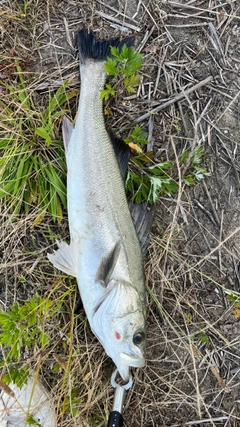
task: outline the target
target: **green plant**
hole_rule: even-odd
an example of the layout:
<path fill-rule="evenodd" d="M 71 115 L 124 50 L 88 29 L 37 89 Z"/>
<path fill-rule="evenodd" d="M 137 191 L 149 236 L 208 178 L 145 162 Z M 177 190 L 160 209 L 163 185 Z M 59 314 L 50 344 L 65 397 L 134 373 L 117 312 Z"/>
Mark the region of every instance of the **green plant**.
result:
<path fill-rule="evenodd" d="M 113 84 L 106 84 L 104 89 L 100 91 L 100 98 L 106 101 L 108 100 L 110 96 L 115 96 L 121 87 L 129 93 L 136 93 L 134 86 L 138 85 L 140 81 L 140 77 L 136 72 L 141 68 L 142 64 L 141 59 L 143 55 L 135 51 L 133 47 L 128 47 L 124 44 L 121 51 L 116 47 L 111 47 L 111 53 L 113 57 L 109 57 L 104 67 L 106 72 L 115 79 Z"/>
<path fill-rule="evenodd" d="M 0 100 L 0 123 L 4 130 L 0 137 L 0 150 L 2 154 L 0 161 L 0 174 L 1 178 L 0 197 L 7 205 L 13 214 L 17 214 L 23 211 L 28 212 L 31 206 L 37 207 L 38 218 L 42 218 L 46 210 L 50 212 L 54 220 L 62 221 L 62 206 L 66 208 L 66 190 L 65 183 L 66 169 L 62 142 L 56 133 L 56 123 L 66 110 L 61 108 L 71 97 L 76 95 L 75 91 L 66 93 L 67 81 L 60 87 L 54 95 L 47 95 L 48 106 L 43 111 L 38 105 L 34 94 L 26 86 L 22 71 L 17 61 L 15 61 L 18 81 L 17 87 L 9 86 L 0 82 L 5 87 L 6 93 Z"/>
<path fill-rule="evenodd" d="M 143 149 L 142 150 L 143 146 L 148 144 L 147 138 L 147 134 L 142 131 L 140 126 L 137 124 L 134 128 L 132 133 L 127 137 L 124 140 L 125 143 L 131 147 L 131 148 L 139 153 L 142 153 Z"/>
<path fill-rule="evenodd" d="M 200 339 L 201 343 L 206 344 L 210 342 L 210 340 L 208 336 L 203 332 L 202 331 L 198 333 L 198 338 Z"/>
<path fill-rule="evenodd" d="M 192 333 L 191 339 L 194 341 L 195 337 L 196 338 L 201 341 L 202 344 L 206 344 L 210 342 L 210 340 L 208 336 L 204 331 L 204 330 L 206 326 L 203 322 L 202 324 L 200 324 L 198 328 L 193 328 Z"/>
<path fill-rule="evenodd" d="M 165 161 L 156 163 L 152 160 L 153 156 L 152 152 L 138 155 L 132 158 L 128 171 L 126 183 L 126 190 L 131 201 L 134 201 L 139 204 L 146 200 L 150 203 L 154 203 L 158 200 L 159 194 L 173 193 L 177 190 L 178 186 L 174 179 L 170 176 L 173 163 L 172 161 Z"/>
<path fill-rule="evenodd" d="M 233 302 L 234 307 L 233 312 L 234 317 L 237 319 L 239 319 L 240 317 L 240 294 L 231 291 L 230 293 L 229 291 L 226 297 L 229 301 Z"/>
<path fill-rule="evenodd" d="M 158 199 L 160 194 L 173 193 L 179 188 L 175 178 L 177 166 L 175 161 L 154 161 L 154 156 L 152 152 L 143 153 L 143 149 L 148 143 L 146 133 L 142 131 L 141 127 L 137 124 L 129 135 L 124 140 L 136 154 L 131 159 L 127 174 L 126 185 L 127 194 L 129 199 L 139 204 L 145 201 L 151 203 L 155 203 Z M 121 51 L 115 47 L 111 47 L 111 53 L 113 57 L 109 58 L 105 65 L 105 71 L 114 79 L 112 84 L 107 83 L 105 87 L 100 94 L 100 98 L 107 101 L 111 95 L 117 97 L 120 88 L 124 88 L 129 93 L 135 93 L 134 85 L 139 84 L 140 77 L 137 73 L 140 69 L 142 65 L 142 55 L 137 52 L 131 47 L 124 45 Z M 179 157 L 178 162 L 180 167 L 185 165 L 189 162 L 190 174 L 183 176 L 183 182 L 187 185 L 192 185 L 210 174 L 205 168 L 201 166 L 202 158 L 204 154 L 201 147 L 197 147 L 193 153 L 186 151 Z M 175 124 L 175 128 L 178 132 L 182 129 L 179 124 L 181 117 L 177 115 Z"/>
<path fill-rule="evenodd" d="M 28 367 L 20 368 L 17 366 L 22 359 L 22 353 L 24 348 L 35 349 L 37 344 L 38 349 L 42 351 L 43 349 L 48 343 L 50 339 L 49 335 L 45 331 L 45 327 L 46 323 L 53 319 L 56 314 L 59 310 L 61 305 L 61 300 L 57 304 L 53 301 L 35 294 L 30 300 L 21 305 L 16 301 L 6 312 L 0 311 L 0 343 L 4 349 L 7 349 L 7 354 L 5 358 L 1 363 L 1 367 L 7 365 L 7 373 L 4 374 L 3 379 L 6 383 L 10 383 L 12 381 L 20 387 L 28 379 Z"/>
<path fill-rule="evenodd" d="M 128 172 L 126 182 L 126 189 L 129 199 L 139 204 L 145 201 L 150 203 L 154 203 L 158 200 L 159 195 L 169 193 L 171 194 L 178 190 L 177 175 L 177 163 L 171 160 L 159 161 L 155 161 L 153 152 L 149 152 L 143 153 L 143 148 L 148 142 L 146 139 L 146 134 L 141 129 L 139 125 L 136 125 L 132 133 L 126 138 L 123 140 L 133 149 L 138 153 L 132 157 L 128 168 Z M 194 185 L 198 181 L 211 174 L 205 168 L 201 166 L 202 158 L 204 154 L 202 147 L 197 147 L 192 154 L 192 157 L 189 165 L 190 173 L 183 177 L 183 182 L 187 185 Z M 178 157 L 178 163 L 180 167 L 186 165 L 186 164 L 190 157 L 190 151 L 187 151 Z"/>
<path fill-rule="evenodd" d="M 175 119 L 173 123 L 173 127 L 175 130 L 175 131 L 179 133 L 181 130 L 181 125 L 180 125 L 182 120 L 181 116 L 178 110 L 176 113 L 176 115 Z"/>
<path fill-rule="evenodd" d="M 72 389 L 70 395 L 66 396 L 62 405 L 62 410 L 64 414 L 66 411 L 70 412 L 73 417 L 77 415 L 79 411 L 79 407 L 81 403 L 82 400 L 80 396 L 81 396 L 81 390 L 77 389 Z"/>
<path fill-rule="evenodd" d="M 203 150 L 201 146 L 198 146 L 193 152 L 191 158 L 191 152 L 189 151 L 184 152 L 183 154 L 179 156 L 179 163 L 182 165 L 186 165 L 190 158 L 190 166 L 192 170 L 190 174 L 184 176 L 183 179 L 185 184 L 188 185 L 193 185 L 198 181 L 202 180 L 204 177 L 212 175 L 207 170 L 207 169 L 201 166 L 202 161 L 204 154 Z"/>
<path fill-rule="evenodd" d="M 226 297 L 229 301 L 233 302 L 236 307 L 240 307 L 240 294 L 238 293 L 234 293 L 232 290 L 230 294 L 229 292 Z"/>

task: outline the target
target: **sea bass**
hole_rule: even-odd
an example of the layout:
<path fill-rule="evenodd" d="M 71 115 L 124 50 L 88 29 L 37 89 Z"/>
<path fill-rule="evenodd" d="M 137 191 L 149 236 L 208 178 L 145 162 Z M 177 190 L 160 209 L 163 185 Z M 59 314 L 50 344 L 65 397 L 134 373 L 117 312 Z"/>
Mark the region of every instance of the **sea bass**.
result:
<path fill-rule="evenodd" d="M 77 35 L 80 64 L 81 87 L 78 111 L 74 127 L 65 116 L 63 123 L 63 135 L 67 166 L 67 189 L 68 217 L 71 243 L 57 242 L 59 249 L 48 257 L 55 267 L 68 274 L 76 277 L 82 301 L 92 330 L 116 365 L 119 373 L 125 382 L 129 379 L 130 367 L 141 367 L 145 365 L 146 336 L 145 321 L 145 289 L 142 252 L 125 194 L 123 175 L 126 158 L 118 161 L 116 154 L 117 149 L 114 145 L 105 127 L 102 101 L 100 97 L 100 90 L 104 88 L 106 77 L 104 67 L 107 57 L 111 55 L 110 46 L 122 47 L 125 43 L 128 47 L 133 44 L 134 38 L 102 40 L 96 40 L 94 34 L 82 29 Z"/>

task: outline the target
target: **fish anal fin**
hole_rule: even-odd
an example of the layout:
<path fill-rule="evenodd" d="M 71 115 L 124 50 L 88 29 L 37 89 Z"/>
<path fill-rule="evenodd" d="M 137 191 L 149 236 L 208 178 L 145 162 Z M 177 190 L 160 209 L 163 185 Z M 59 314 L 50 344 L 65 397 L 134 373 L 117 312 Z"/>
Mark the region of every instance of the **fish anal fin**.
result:
<path fill-rule="evenodd" d="M 77 246 L 75 242 L 73 240 L 68 246 L 65 242 L 56 240 L 58 241 L 56 241 L 58 248 L 59 249 L 52 254 L 47 254 L 48 258 L 53 265 L 58 269 L 71 276 L 76 277 L 77 273 Z"/>
<path fill-rule="evenodd" d="M 107 286 L 108 283 L 111 277 L 113 271 L 115 267 L 119 256 L 120 250 L 120 244 L 121 243 L 117 242 L 114 247 L 110 250 L 108 254 L 103 257 L 100 262 L 100 263 L 95 279 L 96 282 L 100 282 L 102 286 Z"/>
<path fill-rule="evenodd" d="M 72 132 L 74 128 L 70 119 L 66 116 L 63 117 L 62 126 L 62 130 L 64 145 L 66 154 L 68 149 L 68 148 L 72 133 Z"/>
<path fill-rule="evenodd" d="M 153 221 L 154 215 L 154 205 L 148 205 L 145 203 L 140 204 L 136 204 L 132 202 L 129 203 L 129 208 L 135 228 L 138 236 L 143 256 L 145 256 L 147 252 L 147 248 L 149 244 L 149 234 L 151 226 Z"/>

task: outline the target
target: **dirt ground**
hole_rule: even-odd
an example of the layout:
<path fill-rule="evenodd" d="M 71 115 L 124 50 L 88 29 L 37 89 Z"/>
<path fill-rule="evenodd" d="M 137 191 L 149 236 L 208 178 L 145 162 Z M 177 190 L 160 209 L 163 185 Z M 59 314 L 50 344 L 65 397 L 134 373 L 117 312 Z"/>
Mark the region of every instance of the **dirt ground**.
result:
<path fill-rule="evenodd" d="M 137 0 L 87 1 L 26 0 L 20 2 L 3 0 L 0 4 L 0 81 L 15 82 L 16 73 L 9 73 L 11 58 L 18 57 L 25 66 L 25 76 L 30 89 L 40 99 L 46 92 L 55 90 L 68 78 L 68 88 L 79 89 L 78 60 L 74 42 L 75 30 L 85 27 L 95 30 L 100 37 L 134 34 L 136 38 L 135 46 L 144 54 L 141 81 L 137 93 L 127 103 L 123 100 L 113 107 L 114 116 L 107 118 L 107 125 L 120 134 L 125 125 L 131 126 L 138 120 L 153 144 L 156 158 L 176 160 L 186 150 L 192 151 L 201 144 L 204 151 L 204 165 L 211 174 L 191 187 L 184 185 L 183 177 L 188 171 L 188 167 L 179 167 L 175 179 L 180 184 L 177 194 L 161 196 L 157 204 L 146 268 L 148 299 L 147 328 L 148 332 L 147 367 L 134 371 L 134 384 L 127 394 L 124 416 L 126 426 L 139 427 L 215 426 L 228 427 L 240 427 L 240 313 L 237 305 L 240 295 L 240 204 L 239 200 L 240 172 L 240 1 L 201 0 L 179 1 Z M 111 408 L 113 393 L 110 382 L 113 365 L 91 332 L 83 314 L 72 320 L 73 303 L 76 296 L 76 283 L 71 279 L 61 276 L 50 266 L 46 256 L 56 237 L 68 239 L 67 212 L 61 225 L 54 224 L 48 216 L 40 223 L 33 227 L 37 208 L 28 215 L 20 215 L 15 222 L 5 222 L 11 217 L 6 206 L 2 205 L 1 218 L 1 253 L 0 290 L 1 304 L 4 309 L 16 300 L 22 301 L 31 297 L 37 289 L 40 293 L 50 291 L 55 297 L 71 287 L 70 299 L 65 302 L 65 309 L 53 325 L 48 325 L 51 335 L 52 343 L 42 356 L 41 373 L 59 408 L 64 396 L 77 395 L 75 411 L 66 411 L 64 416 L 59 415 L 58 426 L 104 426 Z M 75 352 L 67 381 L 63 369 L 56 374 L 53 369 L 57 354 L 66 360 L 71 347 Z M 37 363 L 37 349 L 27 361 L 33 368 Z M 77 106 L 77 96 L 70 106 L 73 119 Z M 161 109 L 143 118 L 148 112 L 161 105 Z M 169 99 L 173 100 L 169 105 L 163 106 Z"/>

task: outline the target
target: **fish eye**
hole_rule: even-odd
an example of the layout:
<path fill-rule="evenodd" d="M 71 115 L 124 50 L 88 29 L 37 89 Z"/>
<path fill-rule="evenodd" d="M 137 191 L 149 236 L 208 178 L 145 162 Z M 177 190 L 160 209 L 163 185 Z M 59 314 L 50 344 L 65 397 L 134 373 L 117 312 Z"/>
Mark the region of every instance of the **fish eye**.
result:
<path fill-rule="evenodd" d="M 142 331 L 138 331 L 134 334 L 133 339 L 133 343 L 136 345 L 138 345 L 142 343 L 145 339 L 145 333 Z"/>

